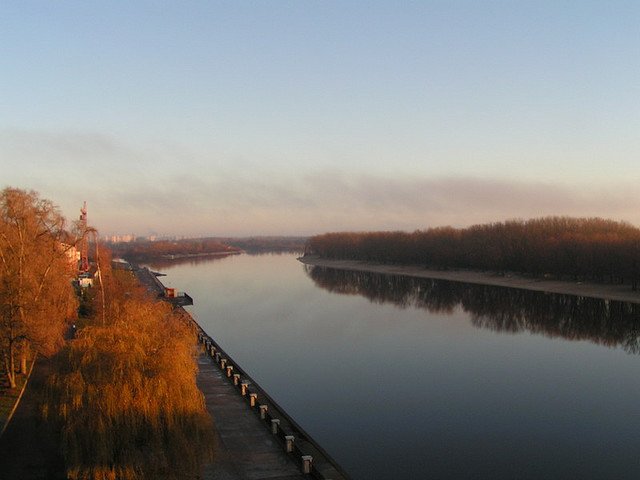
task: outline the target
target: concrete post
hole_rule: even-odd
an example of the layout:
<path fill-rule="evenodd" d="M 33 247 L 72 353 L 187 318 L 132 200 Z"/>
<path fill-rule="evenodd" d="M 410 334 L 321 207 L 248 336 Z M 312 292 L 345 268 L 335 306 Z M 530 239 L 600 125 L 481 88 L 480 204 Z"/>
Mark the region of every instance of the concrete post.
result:
<path fill-rule="evenodd" d="M 250 405 L 253 409 L 255 407 L 257 400 L 257 393 L 251 393 L 249 394 L 250 398 Z"/>
<path fill-rule="evenodd" d="M 234 385 L 238 385 L 240 381 L 240 374 L 236 374 L 238 373 L 234 374 L 233 375 L 233 379 Z"/>
<path fill-rule="evenodd" d="M 210 346 L 210 355 L 213 356 L 215 354 L 216 350 L 215 346 L 212 343 Z"/>
<path fill-rule="evenodd" d="M 266 413 L 268 409 L 268 406 L 266 405 L 259 405 L 260 414 L 260 418 L 264 420 L 266 417 Z"/>
<path fill-rule="evenodd" d="M 271 422 L 271 431 L 273 435 L 277 435 L 280 422 L 280 420 L 278 419 L 272 419 Z"/>
<path fill-rule="evenodd" d="M 247 382 L 242 382 L 241 385 L 241 392 L 242 396 L 246 396 L 247 392 L 247 387 L 248 389 L 249 383 Z"/>
<path fill-rule="evenodd" d="M 301 457 L 302 461 L 302 469 L 304 474 L 309 474 L 311 473 L 313 457 L 310 455 L 304 455 Z"/>
<path fill-rule="evenodd" d="M 287 453 L 291 453 L 293 452 L 293 448 L 295 437 L 292 435 L 289 435 L 285 436 L 286 447 L 286 451 Z"/>
<path fill-rule="evenodd" d="M 233 366 L 229 365 L 227 366 L 226 367 L 226 376 L 230 378 L 232 376 Z"/>
<path fill-rule="evenodd" d="M 227 359 L 225 358 L 221 358 L 220 361 L 220 365 L 222 370 L 224 370 L 226 367 Z"/>

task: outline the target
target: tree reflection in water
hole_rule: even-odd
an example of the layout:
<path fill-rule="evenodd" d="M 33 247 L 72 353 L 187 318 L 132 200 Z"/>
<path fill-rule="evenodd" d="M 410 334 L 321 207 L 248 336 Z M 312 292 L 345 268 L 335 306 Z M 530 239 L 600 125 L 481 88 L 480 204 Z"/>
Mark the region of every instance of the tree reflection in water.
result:
<path fill-rule="evenodd" d="M 433 313 L 451 313 L 458 307 L 470 314 L 473 326 L 500 332 L 514 333 L 529 332 L 553 338 L 558 337 L 569 340 L 586 340 L 609 347 L 620 347 L 629 353 L 640 354 L 640 305 L 585 297 L 545 293 L 518 289 L 376 273 L 341 270 L 316 266 L 305 266 L 306 274 L 320 287 L 334 293 L 349 295 L 360 295 L 375 303 L 391 303 L 401 308 L 413 307 L 424 309 Z"/>

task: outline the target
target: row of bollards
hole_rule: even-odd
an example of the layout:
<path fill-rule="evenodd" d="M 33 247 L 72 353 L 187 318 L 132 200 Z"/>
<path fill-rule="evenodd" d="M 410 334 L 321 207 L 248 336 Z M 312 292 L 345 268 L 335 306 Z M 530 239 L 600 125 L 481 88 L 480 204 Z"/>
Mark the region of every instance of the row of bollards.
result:
<path fill-rule="evenodd" d="M 297 454 L 300 461 L 303 474 L 320 473 L 313 469 L 313 457 L 310 455 L 306 455 L 299 449 L 295 443 L 295 436 L 285 433 L 280 426 L 280 419 L 271 417 L 268 411 L 268 405 L 258 403 L 258 393 L 249 391 L 251 383 L 247 381 L 242 381 L 240 373 L 234 371 L 234 367 L 221 351 L 205 333 L 201 332 L 198 335 L 199 342 L 203 344 L 206 352 L 232 382 L 234 386 L 239 387 L 242 397 L 248 398 L 250 408 L 258 412 L 261 420 L 265 421 L 271 428 L 271 433 L 284 441 L 285 452 L 292 455 Z M 324 478 L 321 474 L 318 478 Z"/>

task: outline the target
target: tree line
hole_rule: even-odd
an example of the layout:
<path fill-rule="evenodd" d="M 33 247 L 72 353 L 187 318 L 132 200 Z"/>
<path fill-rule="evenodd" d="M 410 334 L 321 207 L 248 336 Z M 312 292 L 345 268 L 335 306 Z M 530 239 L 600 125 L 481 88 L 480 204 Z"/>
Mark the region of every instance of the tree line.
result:
<path fill-rule="evenodd" d="M 255 237 L 230 237 L 220 238 L 221 242 L 241 249 L 250 254 L 275 253 L 294 253 L 303 252 L 308 237 L 290 236 L 257 236 Z"/>
<path fill-rule="evenodd" d="M 183 239 L 172 241 L 165 240 L 153 241 L 142 241 L 111 243 L 109 246 L 115 255 L 135 261 L 157 260 L 171 256 L 182 256 L 211 254 L 238 253 L 242 251 L 250 254 L 275 253 L 302 252 L 308 237 L 286 236 L 259 236 L 255 237 L 216 237 Z"/>
<path fill-rule="evenodd" d="M 241 249 L 225 244 L 215 239 L 205 238 L 200 239 L 185 239 L 173 241 L 162 240 L 156 241 L 141 241 L 110 244 L 110 247 L 114 254 L 133 261 L 138 261 L 173 256 L 234 253 L 236 253 Z"/>
<path fill-rule="evenodd" d="M 467 228 L 439 227 L 411 232 L 347 232 L 329 233 L 312 237 L 307 243 L 304 253 L 327 258 L 416 265 L 439 269 L 472 269 L 502 273 L 509 272 L 529 275 L 617 283 L 628 283 L 634 291 L 638 289 L 640 277 L 640 229 L 627 223 L 598 218 L 546 217 L 528 220 L 513 220 L 472 226 Z"/>

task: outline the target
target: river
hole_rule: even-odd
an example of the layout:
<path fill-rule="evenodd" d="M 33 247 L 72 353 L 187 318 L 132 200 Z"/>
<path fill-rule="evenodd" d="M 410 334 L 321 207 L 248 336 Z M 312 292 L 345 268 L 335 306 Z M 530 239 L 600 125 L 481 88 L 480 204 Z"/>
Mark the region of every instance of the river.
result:
<path fill-rule="evenodd" d="M 162 279 L 165 285 L 189 292 L 195 305 L 187 308 L 202 326 L 355 480 L 386 479 L 493 479 L 640 478 L 640 307 L 621 303 L 493 287 L 306 267 L 288 255 L 242 255 L 152 266 L 169 275 Z"/>

